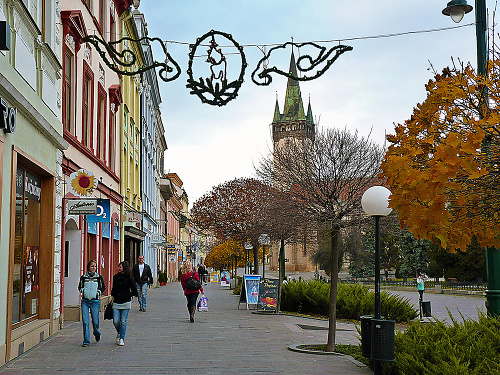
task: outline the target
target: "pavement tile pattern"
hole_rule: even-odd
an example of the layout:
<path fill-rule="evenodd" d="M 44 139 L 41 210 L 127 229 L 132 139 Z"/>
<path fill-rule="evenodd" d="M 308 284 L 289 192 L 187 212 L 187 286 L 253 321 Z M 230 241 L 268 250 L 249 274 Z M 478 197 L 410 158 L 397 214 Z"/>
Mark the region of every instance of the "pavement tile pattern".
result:
<path fill-rule="evenodd" d="M 116 346 L 116 333 L 111 321 L 99 320 L 102 336 L 98 344 L 92 337 L 90 347 L 81 347 L 83 338 L 81 322 L 68 322 L 62 330 L 12 361 L 0 368 L 0 374 L 43 375 L 79 374 L 108 375 L 129 373 L 134 374 L 216 375 L 255 374 L 320 375 L 331 374 L 373 374 L 371 370 L 348 356 L 306 354 L 288 350 L 288 346 L 305 343 L 326 343 L 327 333 L 327 325 L 327 321 L 284 315 L 255 314 L 252 310 L 247 310 L 245 304 L 237 305 L 240 297 L 216 284 L 205 285 L 205 293 L 209 300 L 209 312 L 196 312 L 195 323 L 190 323 L 185 299 L 179 283 L 170 283 L 165 286 L 148 290 L 148 311 L 140 313 L 137 301 L 133 301 L 129 316 L 125 346 Z M 355 325 L 346 323 L 337 323 L 336 343 L 358 344 L 359 340 Z"/>

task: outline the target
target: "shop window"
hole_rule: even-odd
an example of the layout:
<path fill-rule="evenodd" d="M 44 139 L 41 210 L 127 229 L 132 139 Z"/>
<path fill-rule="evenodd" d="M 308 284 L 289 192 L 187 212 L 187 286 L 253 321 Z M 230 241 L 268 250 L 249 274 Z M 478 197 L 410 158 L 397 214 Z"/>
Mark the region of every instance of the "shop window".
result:
<path fill-rule="evenodd" d="M 36 317 L 38 313 L 39 267 L 40 235 L 41 193 L 41 179 L 33 174 L 18 166 L 16 178 L 16 199 L 14 256 L 13 279 L 12 323 L 15 324 L 31 317 Z"/>

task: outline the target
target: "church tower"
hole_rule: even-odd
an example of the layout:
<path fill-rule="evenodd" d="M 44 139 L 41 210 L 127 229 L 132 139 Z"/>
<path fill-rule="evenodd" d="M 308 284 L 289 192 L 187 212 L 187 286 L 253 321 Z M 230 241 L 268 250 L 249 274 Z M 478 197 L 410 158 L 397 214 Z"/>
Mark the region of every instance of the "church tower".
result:
<path fill-rule="evenodd" d="M 303 140 L 308 139 L 314 142 L 315 132 L 315 126 L 312 113 L 310 101 L 309 100 L 307 114 L 305 114 L 299 83 L 299 81 L 289 78 L 288 79 L 283 113 L 280 112 L 278 101 L 276 98 L 276 103 L 272 125 L 273 139 L 275 148 L 280 146 L 281 142 L 285 139 L 293 138 Z M 290 63 L 289 72 L 293 76 L 298 77 L 295 59 L 293 51 L 292 51 Z"/>
<path fill-rule="evenodd" d="M 299 81 L 289 78 L 287 84 L 283 114 L 281 113 L 279 107 L 277 98 L 276 102 L 272 124 L 272 130 L 274 146 L 275 150 L 279 149 L 287 140 L 294 139 L 303 142 L 314 142 L 316 129 L 314 123 L 310 101 L 308 104 L 307 114 L 305 113 L 299 83 Z M 285 245 L 285 258 L 288 260 L 285 266 L 287 275 L 297 272 L 315 271 L 315 264 L 310 260 L 311 251 L 317 248 L 316 244 L 312 243 L 304 238 L 304 240 Z M 271 270 L 278 270 L 279 249 L 280 245 L 275 243 L 271 247 L 271 251 L 273 255 L 269 258 L 269 266 Z M 292 76 L 298 77 L 295 58 L 292 50 L 289 72 Z"/>

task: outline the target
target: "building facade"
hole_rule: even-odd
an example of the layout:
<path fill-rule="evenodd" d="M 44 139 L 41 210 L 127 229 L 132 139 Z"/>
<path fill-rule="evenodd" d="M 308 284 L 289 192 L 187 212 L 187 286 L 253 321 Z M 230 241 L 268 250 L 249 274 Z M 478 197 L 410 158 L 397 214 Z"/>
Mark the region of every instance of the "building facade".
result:
<path fill-rule="evenodd" d="M 163 129 L 161 122 L 161 113 L 160 109 L 161 99 L 156 71 L 152 69 L 142 73 L 141 114 L 141 181 L 143 229 L 145 236 L 142 245 L 142 254 L 145 258 L 145 262 L 151 266 L 154 280 L 157 280 L 157 273 L 160 261 L 158 250 L 162 242 L 160 236 L 160 224 L 159 210 L 160 206 L 159 195 L 159 177 L 163 165 L 158 163 L 163 160 L 158 157 L 157 152 L 161 153 L 165 151 L 158 148 L 158 144 L 165 143 L 163 134 L 159 134 L 157 127 Z M 148 33 L 144 14 L 140 13 L 136 8 L 133 13 L 139 38 L 147 37 Z M 141 44 L 145 64 L 149 66 L 154 63 L 153 52 L 149 41 L 144 40 Z M 158 136 L 163 137 L 163 142 L 156 140 Z"/>
<path fill-rule="evenodd" d="M 24 0 L 0 0 L 0 26 L 4 31 L 0 40 L 0 208 L 0 365 L 16 357 L 58 331 L 61 323 L 60 308 L 61 295 L 59 275 L 61 267 L 61 221 L 60 212 L 61 200 L 62 153 L 69 146 L 63 137 L 63 127 L 61 119 L 61 94 L 60 89 L 61 67 L 58 55 L 61 39 L 57 23 L 59 6 L 58 1 Z"/>
<path fill-rule="evenodd" d="M 123 260 L 127 261 L 132 265 L 137 262 L 146 234 L 143 228 L 141 179 L 141 96 L 143 89 L 141 76 L 137 74 L 133 75 L 122 74 L 121 79 L 121 84 L 123 88 L 123 94 L 121 144 L 121 193 L 125 199 L 122 207 L 123 223 Z M 131 9 L 129 7 L 122 16 L 123 22 L 122 36 L 138 40 L 139 36 L 135 20 Z M 136 70 L 144 65 L 143 50 L 139 43 L 124 40 L 123 48 L 131 50 L 137 58 L 132 69 Z"/>
<path fill-rule="evenodd" d="M 121 258 L 120 254 L 121 242 L 120 233 L 123 198 L 121 191 L 120 129 L 122 101 L 122 84 L 118 75 L 109 68 L 92 45 L 82 41 L 88 35 L 95 35 L 107 42 L 117 40 L 121 34 L 120 17 L 127 13 L 128 4 L 119 1 L 61 0 L 61 58 L 63 70 L 61 83 L 62 101 L 62 118 L 65 140 L 70 144 L 63 157 L 64 194 L 62 216 L 63 220 L 62 251 L 63 262 L 62 273 L 62 285 L 65 320 L 80 320 L 80 296 L 77 289 L 79 278 L 86 270 L 88 260 L 96 260 L 99 273 L 103 275 L 106 287 L 105 296 L 110 294 L 112 277 Z M 71 210 L 76 199 L 100 199 L 101 207 L 106 207 L 101 215 L 74 214 Z M 79 178 L 90 178 L 94 183 L 91 189 L 78 189 Z"/>

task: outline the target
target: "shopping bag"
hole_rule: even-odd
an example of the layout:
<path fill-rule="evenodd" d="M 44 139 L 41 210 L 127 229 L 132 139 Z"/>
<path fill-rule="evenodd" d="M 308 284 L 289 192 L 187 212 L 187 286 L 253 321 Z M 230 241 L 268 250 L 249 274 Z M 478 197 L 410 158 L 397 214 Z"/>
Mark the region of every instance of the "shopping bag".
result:
<path fill-rule="evenodd" d="M 104 313 L 104 320 L 109 320 L 113 319 L 113 310 L 112 305 L 113 307 L 113 302 L 112 300 L 105 306 Z"/>
<path fill-rule="evenodd" d="M 208 311 L 208 299 L 203 293 L 198 303 L 198 310 L 201 311 Z"/>

